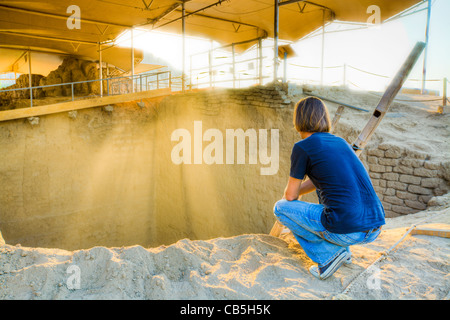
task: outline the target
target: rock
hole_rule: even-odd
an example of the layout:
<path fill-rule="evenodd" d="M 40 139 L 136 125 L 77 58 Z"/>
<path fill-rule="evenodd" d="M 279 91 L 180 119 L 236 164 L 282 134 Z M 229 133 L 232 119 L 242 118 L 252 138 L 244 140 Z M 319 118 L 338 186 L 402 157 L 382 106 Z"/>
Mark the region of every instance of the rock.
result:
<path fill-rule="evenodd" d="M 1 230 L 0 232 L 0 247 L 6 244 L 2 236 Z"/>
<path fill-rule="evenodd" d="M 114 110 L 113 106 L 109 105 L 106 106 L 105 107 L 104 105 L 103 110 L 110 113 L 111 112 Z"/>
<path fill-rule="evenodd" d="M 39 117 L 30 117 L 28 118 L 27 118 L 29 122 L 32 126 L 38 125 L 39 123 Z"/>
<path fill-rule="evenodd" d="M 75 110 L 71 111 L 69 111 L 68 114 L 69 118 L 74 119 L 78 118 L 77 117 L 77 111 Z"/>

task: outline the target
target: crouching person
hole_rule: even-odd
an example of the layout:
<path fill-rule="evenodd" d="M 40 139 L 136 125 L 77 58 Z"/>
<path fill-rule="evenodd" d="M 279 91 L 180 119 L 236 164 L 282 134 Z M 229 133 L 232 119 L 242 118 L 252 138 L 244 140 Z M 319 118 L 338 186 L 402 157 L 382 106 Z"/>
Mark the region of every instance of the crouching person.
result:
<path fill-rule="evenodd" d="M 294 110 L 294 125 L 302 139 L 293 145 L 291 158 L 290 176 L 282 199 L 275 204 L 274 212 L 280 223 L 289 228 L 305 252 L 318 265 L 310 267 L 310 272 L 316 277 L 322 280 L 328 278 L 344 263 L 351 263 L 351 245 L 373 242 L 381 232 L 381 226 L 385 224 L 383 207 L 373 188 L 369 175 L 350 145 L 343 139 L 330 133 L 331 126 L 328 111 L 322 100 L 314 97 L 308 97 L 299 101 Z M 300 196 L 314 191 L 318 192 L 319 204 L 303 202 L 298 200 Z M 310 180 L 305 180 L 306 175 Z"/>

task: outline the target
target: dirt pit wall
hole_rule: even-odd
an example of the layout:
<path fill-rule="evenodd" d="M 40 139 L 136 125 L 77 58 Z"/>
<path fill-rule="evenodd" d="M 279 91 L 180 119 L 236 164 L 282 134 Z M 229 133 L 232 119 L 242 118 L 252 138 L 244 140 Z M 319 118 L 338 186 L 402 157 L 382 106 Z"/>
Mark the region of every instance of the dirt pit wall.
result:
<path fill-rule="evenodd" d="M 288 175 L 288 163 L 292 144 L 299 139 L 292 125 L 292 106 L 279 88 L 261 88 L 249 90 L 218 90 L 213 93 L 202 92 L 165 98 L 162 102 L 144 101 L 146 107 L 140 108 L 136 102 L 106 107 L 5 122 L 0 124 L 0 139 L 2 146 L 0 157 L 0 229 L 7 243 L 38 247 L 55 247 L 71 250 L 96 246 L 114 247 L 138 244 L 148 246 L 172 243 L 182 238 L 201 239 L 250 233 L 267 233 L 274 222 L 272 210 L 274 202 L 281 197 Z M 271 129 L 279 130 L 279 163 L 271 162 L 280 169 L 270 175 L 261 175 L 261 168 L 268 168 L 271 164 L 262 164 L 258 155 L 255 163 L 250 164 L 249 141 L 247 137 L 244 163 L 237 164 L 237 146 L 234 164 L 200 164 L 176 164 L 172 159 L 173 148 L 180 142 L 171 140 L 173 131 L 184 128 L 190 132 L 194 142 L 194 123 L 202 123 L 202 134 L 210 128 L 223 133 L 224 161 L 226 156 L 226 129 L 253 129 L 259 139 L 260 129 L 267 129 L 268 153 L 270 157 Z"/>

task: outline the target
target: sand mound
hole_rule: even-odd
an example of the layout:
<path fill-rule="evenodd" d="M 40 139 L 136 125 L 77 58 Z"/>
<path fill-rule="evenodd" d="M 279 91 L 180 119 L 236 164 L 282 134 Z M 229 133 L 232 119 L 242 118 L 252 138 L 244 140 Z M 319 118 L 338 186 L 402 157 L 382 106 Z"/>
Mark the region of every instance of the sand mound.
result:
<path fill-rule="evenodd" d="M 450 253 L 450 239 L 421 235 L 409 235 L 383 259 L 371 266 L 382 254 L 400 239 L 413 223 L 450 223 L 450 193 L 435 202 L 441 205 L 413 215 L 389 219 L 379 238 L 374 243 L 352 247 L 353 265 L 341 267 L 334 276 L 324 281 L 316 280 L 308 271 L 312 262 L 289 233 L 280 239 L 260 234 L 249 234 L 228 238 L 218 238 L 205 241 L 180 240 L 173 245 L 147 249 L 140 246 L 116 248 L 95 247 L 88 250 L 71 251 L 4 245 L 0 249 L 0 299 L 443 299 L 448 298 L 450 283 L 448 258 Z"/>

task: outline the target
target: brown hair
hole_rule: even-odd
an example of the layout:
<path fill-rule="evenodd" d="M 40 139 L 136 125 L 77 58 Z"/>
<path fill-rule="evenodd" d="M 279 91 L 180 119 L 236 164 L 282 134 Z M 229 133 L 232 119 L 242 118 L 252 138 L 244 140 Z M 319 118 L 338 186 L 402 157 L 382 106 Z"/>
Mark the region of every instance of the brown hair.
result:
<path fill-rule="evenodd" d="M 293 121 L 295 128 L 298 132 L 330 132 L 331 128 L 331 124 L 329 114 L 326 106 L 321 99 L 311 96 L 300 100 L 295 107 Z"/>

